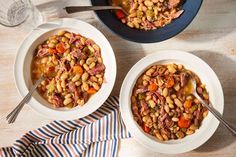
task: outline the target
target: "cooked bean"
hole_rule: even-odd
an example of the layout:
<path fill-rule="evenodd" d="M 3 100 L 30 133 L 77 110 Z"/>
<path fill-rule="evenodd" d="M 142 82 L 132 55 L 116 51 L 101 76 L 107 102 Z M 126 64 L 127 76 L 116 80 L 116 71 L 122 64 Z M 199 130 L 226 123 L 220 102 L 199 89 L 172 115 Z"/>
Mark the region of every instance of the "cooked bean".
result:
<path fill-rule="evenodd" d="M 85 104 L 83 103 L 85 103 L 83 99 L 79 100 L 81 99 L 77 100 L 77 104 L 81 106 Z"/>
<path fill-rule="evenodd" d="M 160 133 L 157 133 L 155 134 L 157 138 L 158 139 L 162 141 L 164 140 L 162 136 L 161 137 Z"/>
<path fill-rule="evenodd" d="M 80 86 L 82 83 L 80 81 L 76 81 L 75 84 L 76 86 Z"/>
<path fill-rule="evenodd" d="M 67 74 L 66 72 L 62 74 L 60 78 L 62 80 L 64 80 L 68 78 L 68 72 Z"/>
<path fill-rule="evenodd" d="M 76 74 L 72 79 L 72 82 L 75 82 L 79 80 L 81 76 L 80 74 Z M 82 74 L 82 76 L 83 76 L 83 75 Z"/>
<path fill-rule="evenodd" d="M 152 68 L 150 69 L 146 72 L 147 77 L 148 76 L 151 76 L 154 72 L 156 70 Z"/>
<path fill-rule="evenodd" d="M 63 35 L 69 39 L 71 38 L 71 33 L 66 33 Z"/>
<path fill-rule="evenodd" d="M 164 108 L 167 113 L 169 113 L 170 109 L 168 105 L 165 105 Z"/>
<path fill-rule="evenodd" d="M 166 102 L 169 104 L 173 104 L 173 102 L 169 96 L 166 97 Z"/>
<path fill-rule="evenodd" d="M 161 92 L 164 92 L 161 94 L 165 97 L 167 97 L 168 93 L 168 89 L 167 88 L 163 88 L 165 89 Z"/>
<path fill-rule="evenodd" d="M 99 57 L 97 58 L 98 62 L 99 63 L 103 63 L 103 61 L 101 57 Z"/>
<path fill-rule="evenodd" d="M 60 36 L 64 35 L 65 33 L 65 31 L 63 30 L 59 30 L 61 31 L 58 31 L 57 35 Z"/>
<path fill-rule="evenodd" d="M 62 39 L 62 42 L 68 43 L 69 41 L 69 39 L 65 37 L 62 37 L 61 41 Z"/>
<path fill-rule="evenodd" d="M 67 105 L 73 101 L 74 100 L 70 98 L 66 98 L 63 102 L 64 105 Z"/>
<path fill-rule="evenodd" d="M 89 87 L 87 83 L 85 82 L 83 82 L 82 87 L 84 91 L 88 91 Z"/>
<path fill-rule="evenodd" d="M 182 131 L 178 131 L 176 134 L 177 138 L 180 139 L 184 137 L 184 133 Z"/>
<path fill-rule="evenodd" d="M 86 81 L 88 79 L 89 75 L 87 72 L 85 73 L 81 76 L 82 81 Z"/>
<path fill-rule="evenodd" d="M 94 63 L 96 62 L 92 62 L 89 66 L 90 69 L 94 68 L 96 64 Z"/>
<path fill-rule="evenodd" d="M 62 92 L 62 88 L 59 82 L 57 82 L 57 88 L 58 92 Z"/>
<path fill-rule="evenodd" d="M 96 58 L 90 57 L 86 60 L 86 64 L 89 65 L 96 60 L 94 59 Z"/>
<path fill-rule="evenodd" d="M 193 130 L 189 130 L 189 128 L 186 132 L 187 135 L 190 135 L 194 133 L 194 131 Z"/>
<path fill-rule="evenodd" d="M 81 62 L 79 62 L 81 66 L 85 63 L 85 60 L 83 59 L 81 60 L 79 61 Z"/>
<path fill-rule="evenodd" d="M 83 64 L 83 68 L 87 71 L 89 70 L 89 68 L 87 64 L 85 64 L 87 63 Z"/>
<path fill-rule="evenodd" d="M 66 95 L 65 98 L 71 98 L 72 94 L 70 93 Z"/>
<path fill-rule="evenodd" d="M 179 118 L 175 117 L 174 118 L 173 116 L 172 121 L 177 122 L 179 121 Z"/>
<path fill-rule="evenodd" d="M 175 104 L 179 107 L 182 107 L 183 103 L 182 105 L 182 102 L 177 98 L 174 99 Z"/>
<path fill-rule="evenodd" d="M 100 89 L 99 85 L 95 82 L 93 82 L 92 85 L 94 88 L 94 89 L 99 90 Z"/>

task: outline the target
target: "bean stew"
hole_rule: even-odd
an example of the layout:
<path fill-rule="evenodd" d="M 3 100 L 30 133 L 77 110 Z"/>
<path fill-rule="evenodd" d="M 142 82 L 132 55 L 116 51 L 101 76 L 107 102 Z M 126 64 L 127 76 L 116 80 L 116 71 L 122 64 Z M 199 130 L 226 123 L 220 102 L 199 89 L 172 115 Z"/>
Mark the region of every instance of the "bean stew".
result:
<path fill-rule="evenodd" d="M 158 140 L 165 141 L 173 139 L 180 139 L 192 134 L 200 127 L 201 123 L 208 113 L 208 111 L 191 93 L 187 94 L 183 91 L 186 87 L 190 86 L 189 82 L 190 76 L 196 80 L 197 86 L 197 91 L 200 96 L 209 104 L 209 96 L 204 84 L 203 85 L 201 81 L 197 75 L 180 64 L 169 64 L 165 65 L 153 65 L 140 76 L 137 80 L 132 92 L 131 101 L 131 106 L 134 118 L 134 119 L 142 128 L 144 132 L 156 137 Z"/>
<path fill-rule="evenodd" d="M 111 4 L 121 6 L 130 13 L 127 17 L 120 9 L 115 12 L 118 19 L 120 19 L 123 23 L 132 28 L 148 30 L 151 30 L 163 27 L 171 22 L 182 14 L 184 10 L 183 11 L 180 7 L 183 2 L 183 0 L 113 0 Z"/>
<path fill-rule="evenodd" d="M 35 52 L 35 55 L 32 61 L 31 72 L 31 77 L 34 83 L 38 79 L 43 75 L 49 76 L 46 80 L 42 81 L 38 87 L 38 91 L 53 107 L 58 108 L 64 107 L 71 108 L 79 105 L 81 106 L 85 104 L 93 94 L 97 93 L 101 87 L 104 81 L 105 66 L 102 59 L 100 47 L 92 40 L 81 35 L 71 32 L 63 30 L 59 30 L 58 33 L 48 38 L 48 39 L 38 46 Z"/>

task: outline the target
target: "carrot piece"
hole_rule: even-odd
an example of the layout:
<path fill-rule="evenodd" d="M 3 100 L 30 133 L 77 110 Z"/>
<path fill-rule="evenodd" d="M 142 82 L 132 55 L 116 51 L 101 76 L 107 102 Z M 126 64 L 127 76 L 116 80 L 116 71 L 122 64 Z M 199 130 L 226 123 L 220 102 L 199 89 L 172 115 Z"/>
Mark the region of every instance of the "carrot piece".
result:
<path fill-rule="evenodd" d="M 173 87 L 175 83 L 174 80 L 175 79 L 171 76 L 167 77 L 166 83 L 166 87 L 169 88 Z"/>
<path fill-rule="evenodd" d="M 143 123 L 143 127 L 142 127 L 144 131 L 144 132 L 149 133 L 151 129 L 144 124 Z"/>
<path fill-rule="evenodd" d="M 186 119 L 182 116 L 181 116 L 178 122 L 178 126 L 181 128 L 188 128 L 190 126 L 191 122 L 189 119 Z"/>
<path fill-rule="evenodd" d="M 152 92 L 156 91 L 158 87 L 155 83 L 153 83 L 148 86 L 148 90 Z"/>
<path fill-rule="evenodd" d="M 190 100 L 186 100 L 184 103 L 184 107 L 189 109 L 190 108 L 192 107 L 192 101 Z"/>
<path fill-rule="evenodd" d="M 66 49 L 65 50 L 65 46 L 64 43 L 61 42 L 56 45 L 56 49 L 58 53 L 64 53 Z"/>
<path fill-rule="evenodd" d="M 56 52 L 56 50 L 52 48 L 48 48 L 48 53 L 53 54 L 57 53 Z"/>
<path fill-rule="evenodd" d="M 83 72 L 83 68 L 79 65 L 75 65 L 74 67 L 73 65 L 72 72 L 75 74 L 81 74 L 82 76 Z"/>
<path fill-rule="evenodd" d="M 89 88 L 87 91 L 87 93 L 91 95 L 92 94 L 96 93 L 97 91 L 93 88 Z"/>
<path fill-rule="evenodd" d="M 124 15 L 123 11 L 119 10 L 118 9 L 115 13 L 118 19 L 121 19 L 125 17 L 125 13 Z"/>

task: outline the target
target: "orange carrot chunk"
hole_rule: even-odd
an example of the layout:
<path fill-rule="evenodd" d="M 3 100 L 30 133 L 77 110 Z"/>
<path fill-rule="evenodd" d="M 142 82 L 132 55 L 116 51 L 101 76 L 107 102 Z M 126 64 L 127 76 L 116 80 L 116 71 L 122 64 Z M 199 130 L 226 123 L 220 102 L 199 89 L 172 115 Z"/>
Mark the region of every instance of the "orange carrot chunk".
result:
<path fill-rule="evenodd" d="M 91 95 L 91 94 L 95 94 L 97 91 L 93 88 L 89 88 L 87 91 L 87 93 Z"/>
<path fill-rule="evenodd" d="M 153 83 L 148 86 L 148 90 L 152 92 L 156 91 L 158 87 L 155 83 Z"/>
<path fill-rule="evenodd" d="M 64 53 L 66 49 L 65 50 L 65 46 L 64 43 L 61 42 L 56 45 L 56 49 L 58 53 Z"/>
<path fill-rule="evenodd" d="M 73 65 L 72 71 L 74 74 L 78 74 L 82 75 L 83 73 L 83 68 L 79 65 L 75 65 L 74 67 Z"/>
<path fill-rule="evenodd" d="M 175 83 L 174 80 L 175 79 L 171 76 L 169 76 L 166 80 L 166 87 L 169 88 L 173 87 Z"/>
<path fill-rule="evenodd" d="M 192 101 L 190 100 L 186 100 L 184 103 L 184 107 L 187 109 L 191 108 L 192 106 Z"/>
<path fill-rule="evenodd" d="M 182 116 L 181 116 L 178 122 L 178 126 L 181 128 L 188 128 L 190 125 L 191 121 L 190 120 L 185 118 Z"/>
<path fill-rule="evenodd" d="M 144 124 L 143 123 L 143 128 L 144 132 L 149 133 L 150 132 L 150 128 L 148 127 Z"/>

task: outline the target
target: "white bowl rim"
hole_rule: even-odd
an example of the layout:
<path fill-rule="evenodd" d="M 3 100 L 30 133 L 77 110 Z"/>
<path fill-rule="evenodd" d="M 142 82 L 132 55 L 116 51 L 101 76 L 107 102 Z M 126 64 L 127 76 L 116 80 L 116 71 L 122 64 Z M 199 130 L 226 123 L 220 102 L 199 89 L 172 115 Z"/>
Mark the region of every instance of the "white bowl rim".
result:
<path fill-rule="evenodd" d="M 110 80 L 107 84 L 104 91 L 98 95 L 99 92 L 94 95 L 85 105 L 85 106 L 89 104 L 93 103 L 92 108 L 84 110 L 82 106 L 79 110 L 67 110 L 66 112 L 59 110 L 54 110 L 47 107 L 43 105 L 39 102 L 33 97 L 31 99 L 28 103 L 33 109 L 43 116 L 50 119 L 57 120 L 69 120 L 81 118 L 86 116 L 92 113 L 100 107 L 106 100 L 109 96 L 113 88 L 115 83 L 117 70 L 116 59 L 112 48 L 109 42 L 103 34 L 96 28 L 90 24 L 80 20 L 71 18 L 63 18 L 44 23 L 40 25 L 29 33 L 23 41 L 21 45 L 18 50 L 15 60 L 14 67 L 14 77 L 16 86 L 19 93 L 23 98 L 28 92 L 28 89 L 24 80 L 23 71 L 23 67 L 25 58 L 27 51 L 31 46 L 32 43 L 42 35 L 50 31 L 63 28 L 67 28 L 75 30 L 80 30 L 77 28 L 82 28 L 89 32 L 91 31 L 96 35 L 103 41 L 106 46 L 106 49 L 109 49 L 109 66 L 113 67 L 113 72 L 109 74 L 110 76 Z M 96 95 L 96 101 L 92 98 Z M 94 39 L 91 36 L 90 39 Z"/>
<path fill-rule="evenodd" d="M 218 106 L 214 109 L 218 110 L 223 115 L 224 101 L 223 91 L 219 80 L 215 73 L 208 64 L 198 57 L 190 53 L 184 51 L 176 50 L 164 50 L 162 51 L 155 52 L 143 58 L 134 65 L 130 70 L 126 76 L 123 82 L 120 92 L 119 100 L 121 109 L 122 118 L 127 128 L 131 133 L 135 140 L 141 144 L 145 147 L 155 152 L 167 154 L 177 154 L 187 152 L 197 148 L 206 142 L 214 133 L 219 125 L 219 122 L 210 112 L 206 118 L 209 118 L 210 124 L 209 128 L 202 136 L 202 137 L 197 140 L 184 142 L 185 143 L 178 143 L 158 142 L 155 138 L 151 139 L 148 135 L 143 132 L 138 125 L 134 120 L 130 105 L 130 98 L 133 87 L 134 84 L 141 73 L 153 64 L 165 60 L 182 60 L 195 63 L 202 66 L 208 72 L 207 75 L 211 77 L 211 80 L 214 80 L 214 84 L 217 90 L 218 101 L 217 99 Z"/>

